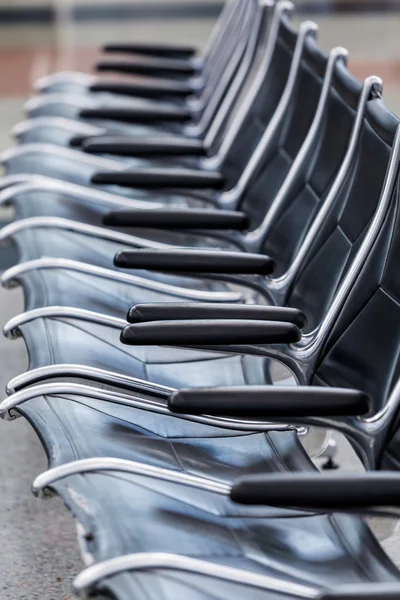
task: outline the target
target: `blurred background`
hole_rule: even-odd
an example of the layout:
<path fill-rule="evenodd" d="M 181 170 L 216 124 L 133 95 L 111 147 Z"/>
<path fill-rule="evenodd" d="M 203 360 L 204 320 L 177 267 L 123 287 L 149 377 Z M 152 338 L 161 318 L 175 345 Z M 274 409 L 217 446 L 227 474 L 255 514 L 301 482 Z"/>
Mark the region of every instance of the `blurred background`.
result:
<path fill-rule="evenodd" d="M 31 92 L 33 82 L 39 77 L 53 71 L 76 69 L 90 72 L 98 54 L 98 46 L 105 41 L 156 40 L 161 41 L 178 40 L 201 44 L 205 41 L 212 25 L 221 8 L 221 0 L 0 0 L 0 150 L 8 145 L 10 126 L 20 120 L 23 102 Z M 326 50 L 339 43 L 349 49 L 352 71 L 361 78 L 371 74 L 379 75 L 384 79 L 386 103 L 396 112 L 400 112 L 400 0 L 295 0 L 300 18 L 313 18 L 320 25 L 320 42 Z"/>

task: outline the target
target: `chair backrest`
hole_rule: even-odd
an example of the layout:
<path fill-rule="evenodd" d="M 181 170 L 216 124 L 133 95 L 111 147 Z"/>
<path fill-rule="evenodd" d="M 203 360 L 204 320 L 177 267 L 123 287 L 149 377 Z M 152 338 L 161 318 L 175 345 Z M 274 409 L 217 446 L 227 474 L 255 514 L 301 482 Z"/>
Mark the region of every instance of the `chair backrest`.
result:
<path fill-rule="evenodd" d="M 317 334 L 319 327 L 323 326 L 324 319 L 344 280 L 363 241 L 368 233 L 369 226 L 378 208 L 392 149 L 394 124 L 396 120 L 378 97 L 368 102 L 362 128 L 350 167 L 337 194 L 322 222 L 297 275 L 293 282 L 286 299 L 288 305 L 303 310 L 308 320 L 306 331 Z"/>
<path fill-rule="evenodd" d="M 267 49 L 263 43 L 258 45 L 257 53 L 253 61 L 253 67 L 241 88 L 240 93 L 219 132 L 210 149 L 210 155 L 216 154 L 215 159 L 218 163 L 225 178 L 227 188 L 234 186 L 253 151 L 256 147 L 280 100 L 287 81 L 297 39 L 297 32 L 291 24 L 287 13 L 290 5 L 285 2 L 276 4 L 268 33 Z"/>
<path fill-rule="evenodd" d="M 269 209 L 277 197 L 310 131 L 319 103 L 324 101 L 321 97 L 324 85 L 324 80 L 327 69 L 328 57 L 320 51 L 313 36 L 309 34 L 305 39 L 300 62 L 289 97 L 284 107 L 278 124 L 272 136 L 268 132 L 268 128 L 259 145 L 266 143 L 262 140 L 267 136 L 266 145 L 258 165 L 251 178 L 240 204 L 240 208 L 251 217 L 252 228 L 259 226 L 266 217 Z M 346 139 L 346 128 L 342 137 Z M 284 196 L 289 197 L 287 190 Z M 326 75 L 331 78 L 331 73 Z"/>
<path fill-rule="evenodd" d="M 219 86 L 215 93 L 208 99 L 202 114 L 194 128 L 196 134 L 204 136 L 204 145 L 209 151 L 218 150 L 222 137 L 222 133 L 230 122 L 229 117 L 243 99 L 241 91 L 246 82 L 255 77 L 261 65 L 261 57 L 264 57 L 264 61 L 268 60 L 267 52 L 268 46 L 272 46 L 270 39 L 270 28 L 272 16 L 274 12 L 274 2 L 262 2 L 256 1 L 255 7 L 250 17 L 250 34 L 247 40 L 243 37 L 245 44 L 244 52 L 239 48 L 241 55 L 240 63 L 234 73 L 229 86 L 225 90 L 224 96 L 219 97 Z M 239 51 L 236 47 L 234 55 Z M 191 126 L 187 129 L 190 133 Z"/>
<path fill-rule="evenodd" d="M 296 136 L 286 135 L 285 144 L 276 155 L 275 162 L 270 162 L 262 179 L 267 206 L 274 200 L 273 211 L 266 215 L 259 229 L 263 237 L 262 251 L 274 258 L 276 265 L 273 278 L 281 278 L 293 267 L 293 263 L 321 207 L 330 195 L 347 151 L 355 123 L 362 86 L 348 71 L 342 59 L 335 63 L 329 91 L 324 108 L 313 127 L 317 125 L 311 139 L 307 141 L 307 152 L 300 159 L 302 163 L 298 169 L 298 158 L 278 194 L 272 183 L 274 170 L 278 172 L 291 156 L 295 159 L 292 145 Z M 291 122 L 295 132 L 300 126 L 301 111 L 304 104 L 303 99 L 309 97 L 304 88 L 298 90 L 299 94 Z M 262 206 L 259 185 L 256 205 L 260 216 Z M 287 283 L 285 293 L 290 284 L 293 290 L 293 272 Z M 271 187 L 277 198 L 271 198 Z M 252 210 L 250 197 L 248 211 Z M 314 319 L 320 319 L 319 313 Z M 313 56 L 318 59 L 316 51 Z"/>
<path fill-rule="evenodd" d="M 260 31 L 263 21 L 262 17 L 265 11 L 267 19 L 271 12 L 271 8 L 263 9 L 257 0 L 251 0 L 251 2 L 239 5 L 238 10 L 238 21 L 231 36 L 231 40 L 223 50 L 223 55 L 219 58 L 217 67 L 211 75 L 206 79 L 204 88 L 199 99 L 192 102 L 194 109 L 199 111 L 198 122 L 196 127 L 203 136 L 207 134 L 213 120 L 233 85 L 239 85 L 250 71 L 256 46 L 260 43 L 264 43 Z"/>
<path fill-rule="evenodd" d="M 204 70 L 206 74 L 213 68 L 215 61 L 223 50 L 225 44 L 229 39 L 233 29 L 237 22 L 238 11 L 242 5 L 246 4 L 246 0 L 227 0 L 224 5 L 210 35 L 203 53 L 204 61 Z"/>
<path fill-rule="evenodd" d="M 202 74 L 200 78 L 205 84 L 205 89 L 208 84 L 216 81 L 216 77 L 220 76 L 223 71 L 224 67 L 232 57 L 232 50 L 238 43 L 241 38 L 242 34 L 245 30 L 244 27 L 247 17 L 254 14 L 256 6 L 255 1 L 245 2 L 239 0 L 236 4 L 235 10 L 230 20 L 225 37 L 212 60 L 206 60 L 203 65 Z M 250 34 L 247 30 L 245 35 L 249 36 Z"/>
<path fill-rule="evenodd" d="M 373 403 L 371 412 L 375 414 L 385 406 L 392 391 L 400 377 L 400 234 L 399 139 L 394 153 L 390 154 L 400 121 L 388 111 L 379 99 L 372 103 L 369 113 L 362 142 L 362 149 L 355 164 L 353 176 L 354 182 L 348 190 L 345 200 L 329 221 L 326 231 L 319 241 L 315 276 L 320 279 L 319 286 L 324 285 L 325 275 L 318 267 L 321 258 L 330 273 L 336 256 L 336 273 L 342 272 L 361 245 L 361 241 L 371 223 L 369 235 L 372 239 L 367 258 L 360 266 L 359 273 L 342 306 L 336 309 L 337 314 L 328 314 L 326 320 L 330 329 L 319 354 L 312 382 L 317 385 L 343 386 L 365 390 Z M 376 227 L 377 217 L 372 221 L 377 201 L 374 197 L 380 195 L 387 170 L 385 189 L 381 196 L 381 227 Z M 333 246 L 337 246 L 337 253 L 332 252 Z"/>

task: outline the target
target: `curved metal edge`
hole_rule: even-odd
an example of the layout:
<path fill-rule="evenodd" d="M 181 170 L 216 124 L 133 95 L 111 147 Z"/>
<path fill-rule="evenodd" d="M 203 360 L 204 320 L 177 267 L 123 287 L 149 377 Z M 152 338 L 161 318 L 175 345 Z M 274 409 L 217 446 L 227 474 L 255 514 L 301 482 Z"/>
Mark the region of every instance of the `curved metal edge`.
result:
<path fill-rule="evenodd" d="M 62 479 L 75 475 L 101 472 L 105 471 L 110 472 L 119 472 L 140 475 L 174 483 L 183 484 L 190 487 L 223 495 L 229 495 L 231 489 L 230 485 L 194 475 L 190 475 L 184 472 L 157 467 L 123 459 L 103 457 L 91 458 L 74 461 L 48 470 L 36 477 L 32 485 L 32 492 L 36 496 Z"/>
<path fill-rule="evenodd" d="M 336 295 L 313 341 L 306 349 L 302 350 L 302 357 L 312 353 L 316 345 L 322 345 L 327 337 L 332 326 L 365 262 L 366 258 L 376 239 L 389 208 L 397 176 L 399 171 L 400 157 L 400 125 L 398 126 L 386 175 L 378 206 L 367 233 L 362 244 L 359 249 L 345 278 Z"/>
<path fill-rule="evenodd" d="M 215 86 L 215 82 L 210 82 L 215 91 L 208 96 L 208 101 L 204 102 L 203 96 L 198 110 L 203 108 L 201 117 L 197 124 L 188 125 L 185 130 L 195 136 L 198 135 L 204 138 L 204 144 L 206 148 L 211 148 L 229 111 L 232 107 L 252 66 L 255 53 L 260 41 L 259 37 L 262 30 L 263 18 L 264 13 L 269 14 L 273 5 L 271 2 L 265 3 L 258 1 L 258 9 L 256 19 L 251 23 L 244 26 L 253 28 L 251 37 L 244 35 L 240 35 L 241 43 L 235 46 L 235 54 L 242 57 L 239 63 L 234 60 L 236 73 L 227 89 L 225 84 L 230 79 L 234 72 L 231 67 L 228 73 L 224 72 L 224 76 L 225 82 L 222 86 Z M 248 21 L 252 20 L 251 9 L 245 12 Z M 229 65 L 233 66 L 231 60 Z M 209 81 L 207 87 L 211 84 Z"/>
<path fill-rule="evenodd" d="M 84 377 L 95 380 L 102 383 L 112 385 L 119 385 L 137 392 L 140 391 L 158 395 L 167 399 L 175 390 L 171 388 L 136 378 L 131 377 L 114 372 L 84 365 L 68 364 L 58 364 L 56 365 L 50 365 L 33 369 L 11 379 L 6 386 L 6 391 L 7 395 L 11 395 L 24 388 L 33 384 L 37 384 L 50 378 L 67 377 Z"/>
<path fill-rule="evenodd" d="M 4 243 L 9 238 L 21 231 L 32 228 L 55 228 L 85 234 L 92 237 L 96 237 L 136 247 L 162 248 L 171 248 L 176 247 L 171 245 L 149 240 L 135 236 L 118 232 L 108 229 L 58 217 L 30 217 L 10 223 L 0 230 L 0 242 Z"/>
<path fill-rule="evenodd" d="M 68 394 L 96 399 L 121 405 L 166 415 L 174 418 L 231 430 L 254 432 L 259 431 L 281 431 L 294 430 L 293 426 L 268 422 L 224 418 L 220 417 L 184 415 L 178 415 L 170 412 L 166 404 L 155 399 L 154 400 L 138 398 L 131 395 L 103 390 L 86 385 L 69 383 L 51 383 L 39 385 L 17 392 L 0 403 L 0 417 L 6 420 L 13 420 L 19 416 L 17 410 L 19 405 L 36 397 L 44 395 L 48 398 L 52 395 L 59 395 Z"/>
<path fill-rule="evenodd" d="M 347 600 L 385 600 L 386 598 L 389 600 L 400 597 L 400 582 L 382 582 L 380 583 L 370 583 L 348 584 L 339 585 L 337 586 L 323 591 L 318 598 L 318 600 L 325 600 L 327 597 L 330 600 L 341 600 L 344 598 Z"/>
<path fill-rule="evenodd" d="M 12 203 L 14 197 L 22 193 L 28 193 L 32 191 L 46 191 L 59 192 L 65 196 L 68 195 L 66 200 L 78 198 L 82 203 L 94 201 L 112 206 L 144 209 L 153 208 L 153 209 L 165 207 L 165 204 L 151 200 L 145 200 L 133 199 L 108 192 L 103 191 L 96 188 L 88 187 L 43 176 L 33 176 L 32 178 L 6 187 L 0 191 L 0 205 L 4 205 L 8 203 Z"/>
<path fill-rule="evenodd" d="M 303 598 L 312 599 L 318 597 L 318 591 L 314 588 L 304 585 L 281 580 L 275 577 L 269 576 L 188 557 L 181 555 L 162 553 L 137 553 L 118 557 L 88 567 L 75 578 L 73 588 L 78 597 L 83 598 L 103 579 L 128 571 L 137 571 L 163 569 L 190 573 L 214 578 L 251 587 L 289 595 L 296 598 Z"/>
<path fill-rule="evenodd" d="M 22 135 L 38 128 L 49 127 L 53 127 L 66 130 L 71 132 L 92 135 L 97 135 L 105 130 L 89 124 L 85 122 L 68 119 L 64 117 L 48 116 L 43 116 L 41 117 L 37 117 L 17 123 L 11 130 L 12 135 L 17 138 Z"/>
<path fill-rule="evenodd" d="M 25 112 L 29 114 L 33 111 L 52 104 L 59 103 L 69 104 L 73 106 L 75 105 L 79 108 L 92 108 L 97 104 L 94 98 L 89 96 L 76 93 L 60 92 L 50 92 L 50 93 L 33 96 L 26 101 L 23 108 Z"/>
<path fill-rule="evenodd" d="M 277 193 L 272 203 L 258 227 L 246 235 L 247 241 L 251 248 L 256 251 L 261 245 L 276 221 L 282 205 L 288 196 L 292 193 L 293 185 L 297 178 L 299 172 L 302 168 L 304 164 L 308 164 L 310 159 L 310 153 L 314 151 L 321 128 L 321 124 L 325 115 L 335 69 L 338 61 L 347 61 L 348 51 L 340 47 L 336 47 L 330 52 L 319 99 L 315 114 L 307 135 L 283 183 Z M 281 101 L 276 112 L 279 119 L 285 118 L 287 105 L 283 105 L 283 109 L 281 108 L 284 97 Z M 300 56 L 296 53 L 296 57 L 299 65 L 301 63 L 302 53 Z M 298 263 L 299 261 L 297 253 L 293 262 Z M 297 76 L 298 66 L 294 77 L 293 86 Z M 290 94 L 286 102 L 290 102 L 292 94 Z M 299 36 L 296 51 L 301 40 Z M 268 127 L 264 135 L 267 136 L 269 128 Z M 308 35 L 313 34 L 312 27 Z M 271 285 L 275 280 L 271 277 Z M 301 246 L 300 251 L 304 246 L 304 241 Z M 275 115 L 271 122 L 275 121 Z"/>
<path fill-rule="evenodd" d="M 12 175 L 5 175 L 0 178 L 0 191 L 2 191 L 9 187 L 37 180 L 42 178 L 42 176 L 26 173 L 20 173 Z"/>
<path fill-rule="evenodd" d="M 252 180 L 254 175 L 258 170 L 268 148 L 279 130 L 281 125 L 287 114 L 288 106 L 292 100 L 307 39 L 317 37 L 318 27 L 316 23 L 312 21 L 304 21 L 300 26 L 292 61 L 286 84 L 280 100 L 273 115 L 260 140 L 241 174 L 239 179 L 234 187 L 221 195 L 220 202 L 227 207 L 234 203 L 238 197 L 242 197 Z"/>
<path fill-rule="evenodd" d="M 236 292 L 217 292 L 186 289 L 160 282 L 147 279 L 117 271 L 68 259 L 48 258 L 43 257 L 19 264 L 5 271 L 0 277 L 1 284 L 6 288 L 11 288 L 17 285 L 18 278 L 32 270 L 45 269 L 64 269 L 87 274 L 111 280 L 134 285 L 141 288 L 170 294 L 187 299 L 201 299 L 202 301 L 219 302 L 239 302 L 245 299 L 243 294 Z"/>
<path fill-rule="evenodd" d="M 44 90 L 50 85 L 60 83 L 76 83 L 89 86 L 93 83 L 97 81 L 98 78 L 96 76 L 84 73 L 77 71 L 59 71 L 61 72 L 52 73 L 48 75 L 41 77 L 34 82 L 34 89 L 39 92 Z"/>
<path fill-rule="evenodd" d="M 88 310 L 71 307 L 57 306 L 51 306 L 34 309 L 20 314 L 10 319 L 3 328 L 4 336 L 10 339 L 15 339 L 18 335 L 18 330 L 20 326 L 36 319 L 43 318 L 60 317 L 73 318 L 108 326 L 119 329 L 123 329 L 126 325 L 126 321 L 115 317 L 111 317 L 103 314 Z"/>
<path fill-rule="evenodd" d="M 94 167 L 118 172 L 128 168 L 127 163 L 105 158 L 99 156 L 87 154 L 75 149 L 57 146 L 47 143 L 29 143 L 10 148 L 0 152 L 0 164 L 6 164 L 12 160 L 31 154 L 36 157 L 39 154 L 54 156 L 67 160 L 75 161 L 81 164 L 86 164 Z"/>
<path fill-rule="evenodd" d="M 374 75 L 365 79 L 360 97 L 354 122 L 345 156 L 328 195 L 317 214 L 302 243 L 294 260 L 285 274 L 276 279 L 271 279 L 271 284 L 279 287 L 283 285 L 287 286 L 289 282 L 294 280 L 302 265 L 314 240 L 316 235 L 335 201 L 352 164 L 362 130 L 366 109 L 370 98 L 374 91 L 382 89 L 382 80 Z M 307 139 L 307 145 L 300 152 L 299 156 L 303 155 L 302 160 L 306 159 L 315 146 L 313 136 Z M 323 112 L 321 107 L 321 112 L 318 119 L 313 123 L 319 128 Z M 338 50 L 335 60 L 341 57 L 340 48 Z M 268 232 L 267 225 L 263 229 L 263 236 Z M 317 131 L 314 131 L 312 135 L 317 135 Z M 279 205 L 275 208 L 279 210 Z M 314 127 L 309 130 L 313 131 Z M 325 90 L 326 94 L 329 90 Z"/>
<path fill-rule="evenodd" d="M 269 30 L 268 39 L 263 58 L 257 73 L 245 99 L 236 115 L 232 125 L 223 137 L 223 141 L 216 156 L 204 161 L 204 165 L 208 168 L 218 168 L 230 150 L 233 142 L 240 129 L 263 82 L 265 74 L 268 72 L 272 58 L 278 36 L 279 28 L 282 19 L 285 15 L 294 12 L 294 4 L 288 0 L 281 0 L 275 4 Z M 230 102 L 230 95 L 228 94 L 226 99 L 220 108 L 215 119 L 225 118 L 226 112 L 229 108 L 228 97 Z"/>

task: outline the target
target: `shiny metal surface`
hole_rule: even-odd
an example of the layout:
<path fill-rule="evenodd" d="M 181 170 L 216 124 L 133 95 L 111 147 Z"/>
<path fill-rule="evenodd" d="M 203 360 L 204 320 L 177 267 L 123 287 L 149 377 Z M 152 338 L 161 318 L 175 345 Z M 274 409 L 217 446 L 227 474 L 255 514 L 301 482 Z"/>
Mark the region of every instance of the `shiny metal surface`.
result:
<path fill-rule="evenodd" d="M 4 242 L 8 238 L 25 229 L 34 228 L 55 228 L 79 232 L 83 233 L 92 237 L 100 237 L 104 239 L 116 241 L 125 244 L 138 247 L 161 248 L 171 248 L 171 245 L 149 240 L 135 236 L 117 232 L 107 229 L 66 219 L 55 217 L 33 217 L 14 222 L 2 228 L 0 232 L 0 242 Z"/>
<path fill-rule="evenodd" d="M 6 205 L 12 203 L 14 197 L 24 193 L 46 191 L 57 192 L 68 195 L 71 199 L 79 199 L 82 203 L 91 202 L 103 203 L 112 207 L 143 208 L 143 209 L 163 207 L 164 204 L 152 200 L 151 202 L 128 198 L 107 192 L 88 187 L 78 185 L 73 183 L 60 181 L 54 178 L 41 176 L 32 176 L 32 178 L 17 184 L 5 188 L 0 191 L 0 205 Z"/>
<path fill-rule="evenodd" d="M 7 288 L 12 288 L 17 284 L 18 278 L 32 270 L 43 269 L 64 269 L 96 276 L 110 280 L 125 282 L 136 286 L 140 288 L 169 293 L 187 299 L 217 302 L 240 302 L 245 300 L 244 294 L 237 292 L 219 292 L 195 290 L 188 288 L 183 288 L 161 282 L 149 280 L 141 277 L 72 260 L 60 258 L 47 258 L 43 257 L 22 263 L 12 267 L 3 273 L 0 277 L 1 284 Z"/>
<path fill-rule="evenodd" d="M 168 398 L 174 389 L 151 382 L 104 370 L 84 365 L 68 364 L 57 364 L 33 369 L 15 377 L 9 381 L 6 387 L 6 394 L 10 395 L 30 385 L 39 383 L 52 378 L 67 377 L 83 377 L 88 379 L 97 381 L 109 386 L 118 385 L 136 391 L 143 391 Z"/>
<path fill-rule="evenodd" d="M 117 171 L 121 171 L 127 168 L 126 163 L 121 162 L 114 160 L 84 153 L 81 151 L 45 143 L 27 143 L 4 151 L 0 153 L 0 164 L 6 164 L 14 159 L 31 154 L 35 155 L 39 153 L 44 155 L 55 156 L 71 160 L 75 160 L 82 164 L 89 165 L 99 169 Z"/>
<path fill-rule="evenodd" d="M 22 325 L 36 319 L 57 317 L 72 318 L 104 325 L 119 329 L 123 329 L 126 325 L 126 321 L 84 309 L 78 309 L 74 307 L 53 306 L 35 309 L 21 313 L 7 322 L 3 329 L 3 333 L 6 337 L 11 338 L 18 337 L 18 328 Z"/>
<path fill-rule="evenodd" d="M 74 120 L 61 117 L 38 117 L 28 120 L 23 121 L 17 124 L 12 128 L 11 133 L 14 137 L 18 137 L 30 131 L 43 127 L 52 126 L 74 132 L 77 134 L 92 136 L 90 135 L 98 135 L 105 131 L 100 128 L 81 121 L 74 121 Z"/>
<path fill-rule="evenodd" d="M 224 159 L 227 155 L 247 115 L 251 105 L 256 97 L 263 82 L 265 75 L 268 71 L 276 42 L 280 24 L 282 17 L 293 12 L 294 8 L 293 4 L 288 0 L 280 0 L 275 6 L 269 33 L 267 47 L 262 65 L 249 91 L 246 103 L 243 103 L 235 116 L 234 122 L 224 137 L 221 145 L 216 156 L 203 163 L 210 169 L 214 169 L 221 165 Z M 224 105 L 224 115 L 228 111 Z"/>
<path fill-rule="evenodd" d="M 116 558 L 88 567 L 74 580 L 74 590 L 78 597 L 83 598 L 103 579 L 125 571 L 146 570 L 173 570 L 199 574 L 233 582 L 246 586 L 263 589 L 267 591 L 287 594 L 296 598 L 318 598 L 318 592 L 315 588 L 290 582 L 286 582 L 276 578 L 246 571 L 179 555 L 159 554 L 143 554 L 137 553 Z"/>
<path fill-rule="evenodd" d="M 210 108 L 206 107 L 203 115 L 198 124 L 193 126 L 188 126 L 184 129 L 191 135 L 198 135 L 204 133 L 208 129 L 204 139 L 205 147 L 209 148 L 213 144 L 225 121 L 226 117 L 238 96 L 252 65 L 253 55 L 257 38 L 258 28 L 263 27 L 263 19 L 267 20 L 266 26 L 268 27 L 268 21 L 266 18 L 271 13 L 274 3 L 267 0 L 260 0 L 259 4 L 260 8 L 259 18 L 256 24 L 252 35 L 248 43 L 242 63 L 231 85 L 227 91 L 226 95 L 216 113 L 215 112 L 215 105 Z M 249 109 L 251 102 L 247 106 L 247 110 Z M 215 113 L 211 121 L 210 116 Z"/>
<path fill-rule="evenodd" d="M 370 99 L 381 94 L 383 84 L 380 78 L 373 76 L 364 81 L 362 93 L 360 97 L 357 113 L 348 149 L 340 169 L 328 195 L 305 237 L 288 271 L 279 278 L 270 280 L 269 284 L 273 290 L 287 289 L 293 281 L 300 269 L 317 233 L 336 198 L 350 169 L 360 137 L 367 104 Z M 268 232 L 272 221 L 269 213 L 260 228 L 248 235 L 252 242 L 260 242 Z M 313 150 L 314 135 L 309 135 L 295 162 L 303 162 Z M 330 56 L 330 68 L 338 60 L 346 60 L 347 52 L 337 48 Z M 276 204 L 272 209 L 273 213 L 277 211 L 282 200 L 279 196 L 289 190 L 291 182 L 289 176 L 276 200 Z M 310 132 L 315 135 L 321 125 L 320 120 L 323 114 L 319 113 Z M 329 89 L 324 89 L 323 93 L 327 93 Z M 323 108 L 321 103 L 319 110 Z"/>
<path fill-rule="evenodd" d="M 38 495 L 53 484 L 60 480 L 74 475 L 97 472 L 118 472 L 136 475 L 140 475 L 161 480 L 184 485 L 198 489 L 212 492 L 223 495 L 229 495 L 231 487 L 229 485 L 180 472 L 144 464 L 123 459 L 111 458 L 92 458 L 73 461 L 48 470 L 35 478 L 32 486 L 32 490 L 35 495 Z"/>
<path fill-rule="evenodd" d="M 69 394 L 82 397 L 88 397 L 151 411 L 157 413 L 171 415 L 165 403 L 159 400 L 154 400 L 135 398 L 131 395 L 107 391 L 80 384 L 62 383 L 58 384 L 43 384 L 17 392 L 0 403 L 0 416 L 6 420 L 13 420 L 19 416 L 16 410 L 20 404 L 28 401 L 33 398 L 44 394 L 49 398 L 53 395 Z M 185 415 L 174 415 L 176 418 L 241 431 L 284 431 L 293 429 L 292 426 L 252 420 L 232 419 L 217 417 Z"/>
<path fill-rule="evenodd" d="M 221 194 L 219 201 L 220 205 L 227 208 L 235 208 L 246 190 L 249 184 L 260 165 L 264 157 L 269 145 L 281 126 L 284 119 L 293 94 L 301 61 L 307 38 L 316 38 L 318 27 L 313 21 L 306 21 L 300 26 L 295 49 L 287 82 L 280 101 L 271 120 L 252 155 L 249 159 L 237 183 L 232 189 Z"/>

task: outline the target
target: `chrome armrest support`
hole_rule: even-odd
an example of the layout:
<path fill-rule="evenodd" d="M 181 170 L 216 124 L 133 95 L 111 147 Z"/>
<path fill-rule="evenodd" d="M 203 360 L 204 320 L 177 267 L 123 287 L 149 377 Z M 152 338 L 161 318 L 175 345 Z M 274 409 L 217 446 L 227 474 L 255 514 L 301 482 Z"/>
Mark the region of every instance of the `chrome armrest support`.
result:
<path fill-rule="evenodd" d="M 82 398 L 87 397 L 98 400 L 144 410 L 160 414 L 172 416 L 165 402 L 158 399 L 144 399 L 135 397 L 130 394 L 124 394 L 119 392 L 107 391 L 81 384 L 63 383 L 52 383 L 39 385 L 19 391 L 8 397 L 0 403 L 0 417 L 6 420 L 12 420 L 19 417 L 18 407 L 31 399 L 44 395 L 48 398 L 62 395 L 65 402 L 69 400 L 63 396 L 70 394 Z M 216 417 L 184 415 L 175 415 L 175 417 L 190 421 L 238 431 L 280 431 L 293 430 L 293 427 L 282 424 L 273 424 L 257 420 L 229 419 Z"/>
<path fill-rule="evenodd" d="M 213 292 L 209 291 L 193 290 L 172 285 L 113 270 L 68 259 L 43 257 L 22 263 L 12 267 L 3 273 L 0 277 L 1 284 L 6 288 L 10 288 L 14 287 L 20 278 L 26 273 L 33 270 L 44 269 L 64 269 L 95 276 L 114 281 L 124 282 L 138 287 L 142 289 L 149 289 L 153 291 L 157 291 L 190 300 L 190 299 L 214 302 L 239 302 L 244 301 L 244 295 L 238 292 Z"/>
<path fill-rule="evenodd" d="M 167 399 L 175 390 L 172 388 L 114 372 L 84 365 L 68 364 L 59 364 L 55 365 L 50 365 L 33 369 L 11 379 L 6 386 L 6 391 L 7 395 L 11 395 L 25 388 L 34 384 L 39 384 L 50 379 L 65 377 L 76 377 L 100 382 L 104 385 L 115 386 L 120 386 L 126 390 L 128 389 L 135 392 L 143 392 Z"/>
<path fill-rule="evenodd" d="M 35 309 L 22 313 L 11 319 L 7 322 L 3 329 L 4 337 L 15 339 L 19 334 L 19 327 L 24 324 L 36 319 L 43 318 L 62 317 L 79 319 L 112 327 L 118 329 L 122 329 L 127 323 L 122 319 L 83 309 L 79 309 L 72 307 L 54 306 Z"/>
<path fill-rule="evenodd" d="M 36 477 L 32 486 L 33 493 L 37 496 L 44 492 L 46 488 L 50 488 L 56 483 L 61 480 L 74 475 L 103 472 L 118 472 L 144 476 L 174 483 L 181 484 L 198 489 L 208 491 L 227 496 L 230 492 L 230 485 L 178 471 L 153 466 L 124 459 L 99 457 L 79 460 L 67 463 L 48 470 Z"/>
<path fill-rule="evenodd" d="M 74 590 L 78 597 L 83 598 L 102 580 L 126 571 L 171 570 L 196 574 L 231 582 L 241 585 L 289 595 L 300 598 L 313 599 L 318 597 L 318 591 L 310 586 L 281 580 L 275 577 L 263 575 L 256 573 L 179 555 L 156 553 L 136 553 L 115 558 L 90 566 L 78 575 L 73 584 Z"/>

